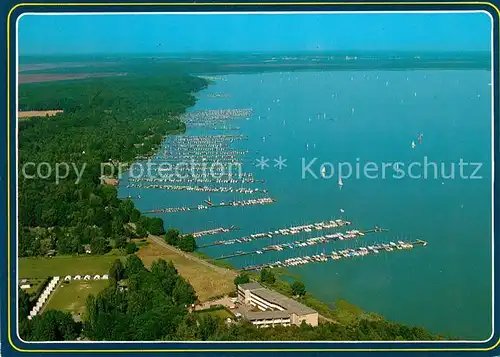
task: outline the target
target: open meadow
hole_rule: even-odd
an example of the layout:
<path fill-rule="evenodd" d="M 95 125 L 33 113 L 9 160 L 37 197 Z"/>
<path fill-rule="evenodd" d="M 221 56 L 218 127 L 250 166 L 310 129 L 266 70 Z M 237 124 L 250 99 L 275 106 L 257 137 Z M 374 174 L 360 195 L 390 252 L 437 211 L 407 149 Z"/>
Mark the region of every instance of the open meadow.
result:
<path fill-rule="evenodd" d="M 149 244 L 146 246 L 142 246 L 137 254 L 142 260 L 146 267 L 150 267 L 153 262 L 161 258 L 167 261 L 172 261 L 181 276 L 185 278 L 194 288 L 200 301 L 204 301 L 212 297 L 221 296 L 227 294 L 235 289 L 233 280 L 236 275 L 234 271 L 225 270 L 218 267 L 212 266 L 196 257 L 192 256 L 187 257 L 185 254 L 156 243 L 148 239 Z"/>
<path fill-rule="evenodd" d="M 53 309 L 72 313 L 72 315 L 81 316 L 85 311 L 85 303 L 87 298 L 90 294 L 97 295 L 102 290 L 108 286 L 109 282 L 108 280 L 100 280 L 80 281 L 72 281 L 68 283 L 62 282 L 56 289 L 50 298 L 48 303 L 45 307 L 45 311 Z"/>
<path fill-rule="evenodd" d="M 19 278 L 42 278 L 54 276 L 59 276 L 63 278 L 65 275 L 107 274 L 113 261 L 122 256 L 109 254 L 111 255 L 91 256 L 66 256 L 62 255 L 49 258 L 43 257 L 28 257 L 19 259 Z"/>

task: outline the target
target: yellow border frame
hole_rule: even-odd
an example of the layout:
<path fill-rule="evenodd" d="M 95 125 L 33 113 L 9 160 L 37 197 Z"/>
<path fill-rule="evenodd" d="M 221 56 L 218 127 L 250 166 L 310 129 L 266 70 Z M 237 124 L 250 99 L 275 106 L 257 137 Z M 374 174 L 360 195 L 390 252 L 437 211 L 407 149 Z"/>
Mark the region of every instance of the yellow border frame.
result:
<path fill-rule="evenodd" d="M 7 280 L 8 284 L 7 315 L 8 322 L 7 331 L 9 343 L 13 349 L 19 352 L 50 353 L 65 352 L 74 353 L 111 352 L 109 353 L 132 352 L 171 352 L 175 353 L 182 352 L 305 352 L 386 352 L 392 351 L 397 352 L 407 351 L 412 352 L 420 351 L 425 352 L 448 351 L 491 351 L 500 345 L 500 337 L 492 347 L 474 348 L 350 348 L 331 348 L 279 349 L 275 348 L 269 349 L 264 348 L 260 349 L 147 349 L 112 350 L 108 349 L 89 349 L 65 350 L 61 349 L 53 350 L 48 349 L 44 350 L 21 349 L 14 344 L 11 337 L 12 330 L 11 325 L 11 281 L 10 277 L 11 255 L 11 247 L 10 242 L 11 238 L 10 215 L 11 206 L 10 201 L 10 180 L 11 176 L 10 165 L 10 107 L 11 103 L 10 90 L 11 81 L 10 70 L 10 25 L 12 12 L 20 7 L 37 6 L 150 6 L 154 5 L 161 6 L 259 6 L 329 5 L 447 5 L 484 5 L 492 7 L 500 18 L 500 11 L 493 3 L 487 2 L 390 2 L 356 2 L 288 2 L 284 3 L 278 2 L 246 3 L 231 2 L 209 3 L 95 3 L 21 3 L 14 6 L 9 12 L 7 18 L 7 126 L 7 222 L 8 244 L 7 248 L 8 276 Z"/>

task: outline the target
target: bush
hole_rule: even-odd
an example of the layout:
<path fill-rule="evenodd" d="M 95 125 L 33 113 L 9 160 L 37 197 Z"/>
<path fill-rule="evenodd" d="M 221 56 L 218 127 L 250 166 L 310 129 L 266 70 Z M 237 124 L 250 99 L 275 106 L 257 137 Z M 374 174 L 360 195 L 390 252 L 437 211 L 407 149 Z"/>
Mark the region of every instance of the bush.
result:
<path fill-rule="evenodd" d="M 244 273 L 239 274 L 234 280 L 234 284 L 237 286 L 243 284 L 248 283 L 250 282 L 250 278 L 248 274 L 243 272 Z"/>
<path fill-rule="evenodd" d="M 193 235 L 188 235 L 186 236 L 181 238 L 178 242 L 178 247 L 183 251 L 188 252 L 192 252 L 196 250 L 197 246 L 196 241 Z"/>
<path fill-rule="evenodd" d="M 135 253 L 138 249 L 135 243 L 133 242 L 128 242 L 125 248 L 126 250 L 126 254 L 131 254 Z"/>
<path fill-rule="evenodd" d="M 292 293 L 295 295 L 300 296 L 304 296 L 306 292 L 306 289 L 304 283 L 300 281 L 296 281 L 291 285 Z"/>
<path fill-rule="evenodd" d="M 270 284 L 274 284 L 276 280 L 274 273 L 270 270 L 268 269 L 264 269 L 262 270 L 261 271 L 260 278 L 261 282 L 262 282 Z"/>

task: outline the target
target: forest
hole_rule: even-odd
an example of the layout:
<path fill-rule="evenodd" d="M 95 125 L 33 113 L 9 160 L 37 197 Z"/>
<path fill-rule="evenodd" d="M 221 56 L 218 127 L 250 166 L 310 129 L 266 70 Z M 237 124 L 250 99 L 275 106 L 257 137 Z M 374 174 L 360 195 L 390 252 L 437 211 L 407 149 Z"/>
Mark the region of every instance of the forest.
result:
<path fill-rule="evenodd" d="M 196 101 L 192 94 L 206 87 L 209 83 L 200 77 L 169 75 L 146 77 L 136 75 L 49 83 L 23 84 L 19 90 L 19 110 L 44 110 L 57 109 L 65 111 L 53 117 L 33 118 L 19 122 L 19 208 L 20 238 L 19 253 L 21 257 L 44 255 L 53 249 L 62 254 L 82 253 L 84 245 L 90 244 L 92 254 L 104 254 L 110 246 L 121 245 L 124 239 L 147 234 L 164 234 L 163 221 L 159 218 L 142 217 L 130 200 L 118 200 L 116 187 L 101 184 L 101 163 L 117 166 L 124 163 L 131 164 L 137 156 L 146 155 L 153 153 L 168 132 L 185 131 L 185 126 L 177 117 Z M 46 163 L 53 169 L 58 162 L 86 168 L 77 184 L 77 174 L 71 170 L 69 176 L 57 183 L 53 175 L 43 179 L 34 172 L 36 165 Z"/>

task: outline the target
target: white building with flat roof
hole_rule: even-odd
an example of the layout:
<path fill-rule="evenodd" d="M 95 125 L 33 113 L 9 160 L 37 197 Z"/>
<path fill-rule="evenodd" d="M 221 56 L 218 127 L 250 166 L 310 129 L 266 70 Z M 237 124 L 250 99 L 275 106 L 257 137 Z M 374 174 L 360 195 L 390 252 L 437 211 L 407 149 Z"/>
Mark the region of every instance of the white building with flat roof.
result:
<path fill-rule="evenodd" d="M 261 311 L 253 311 L 243 308 L 241 309 L 243 316 L 255 325 L 265 327 L 277 325 L 289 326 L 290 324 L 299 325 L 303 322 L 313 326 L 318 326 L 318 312 L 300 303 L 277 292 L 268 289 L 257 283 L 238 284 L 238 301 L 246 306 Z"/>

